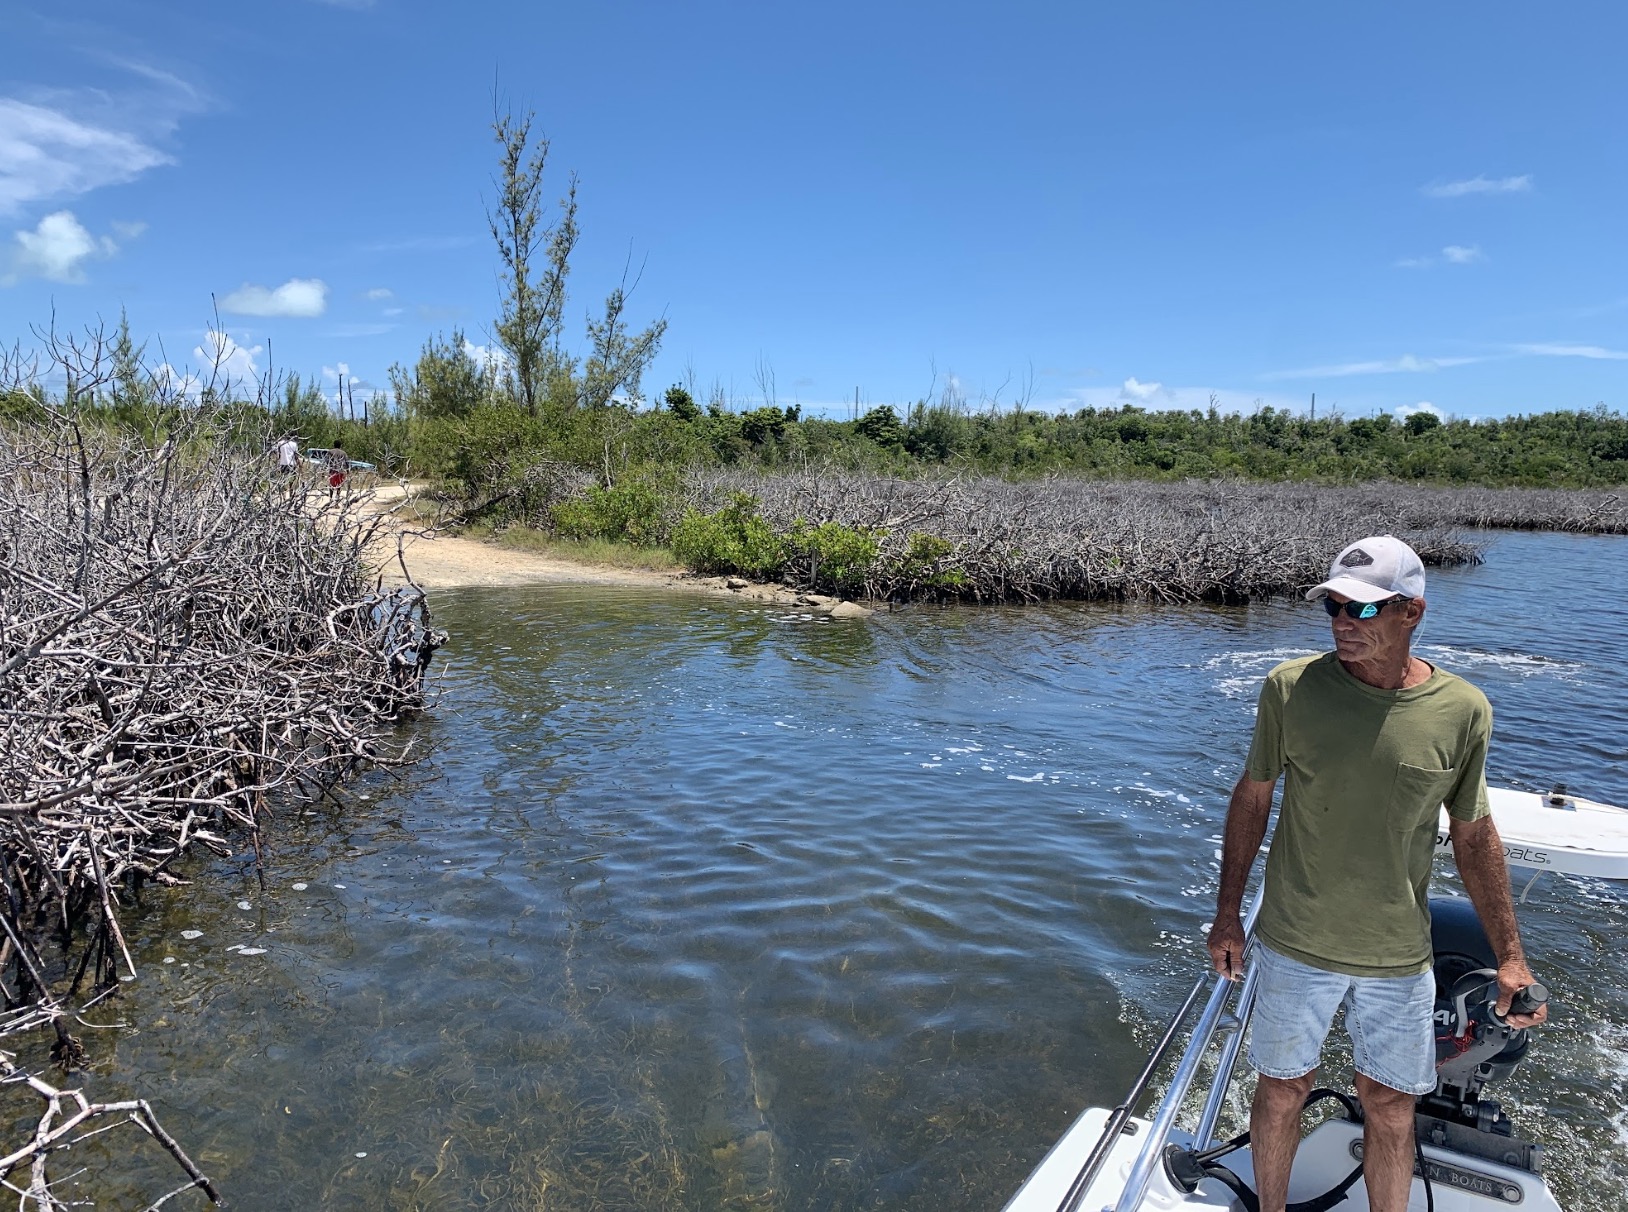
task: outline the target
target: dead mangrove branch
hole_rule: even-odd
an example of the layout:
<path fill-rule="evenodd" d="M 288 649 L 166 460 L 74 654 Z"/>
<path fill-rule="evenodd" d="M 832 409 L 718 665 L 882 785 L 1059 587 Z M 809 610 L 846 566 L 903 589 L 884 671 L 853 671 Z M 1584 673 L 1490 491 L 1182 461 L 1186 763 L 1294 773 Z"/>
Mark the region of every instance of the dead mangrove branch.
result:
<path fill-rule="evenodd" d="M 929 596 L 982 602 L 1089 599 L 1240 603 L 1281 595 L 1314 584 L 1324 575 L 1330 555 L 1356 536 L 1389 531 L 1407 539 L 1431 565 L 1479 562 L 1479 547 L 1411 494 L 1371 485 L 1360 491 L 1297 484 L 1268 485 L 1234 481 L 1163 483 L 1055 478 L 1019 484 L 992 478 L 889 479 L 832 471 L 770 476 L 741 471 L 692 471 L 685 486 L 693 518 L 720 519 L 710 533 L 693 521 L 678 536 L 697 534 L 725 555 L 754 545 L 764 553 L 754 571 L 799 585 L 895 599 Z M 696 542 L 704 562 L 710 548 Z M 722 534 L 725 521 L 738 533 Z"/>
<path fill-rule="evenodd" d="M 0 1035 L 46 1025 L 56 1033 L 53 1055 L 71 1069 L 83 1053 L 67 1026 L 71 999 L 113 986 L 136 968 L 120 925 L 120 904 L 139 885 L 184 883 L 180 863 L 198 849 L 226 856 L 247 838 L 258 864 L 267 817 L 277 805 L 322 798 L 364 768 L 399 765 L 411 756 L 392 726 L 423 708 L 430 657 L 442 640 L 415 585 L 384 592 L 369 574 L 366 551 L 387 519 L 296 475 L 276 476 L 265 459 L 213 431 L 205 408 L 179 414 L 161 446 L 79 424 L 72 413 L 41 404 L 25 422 L 0 426 L 0 996 L 10 1014 L 0 1020 Z M 216 1193 L 139 1101 L 100 1106 L 14 1071 L 1 1079 L 26 1081 L 48 1104 L 32 1141 L 0 1158 L 0 1178 L 29 1162 L 28 1198 L 52 1208 L 44 1160 L 64 1147 L 66 1131 L 99 1114 L 128 1113 L 174 1156 L 197 1188 Z"/>

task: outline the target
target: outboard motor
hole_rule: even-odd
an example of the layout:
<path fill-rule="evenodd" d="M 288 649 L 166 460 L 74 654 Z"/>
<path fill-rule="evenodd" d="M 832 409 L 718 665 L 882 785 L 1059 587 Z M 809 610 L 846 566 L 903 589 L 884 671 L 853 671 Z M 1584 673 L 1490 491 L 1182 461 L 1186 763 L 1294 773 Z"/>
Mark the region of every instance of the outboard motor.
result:
<path fill-rule="evenodd" d="M 1541 1147 L 1512 1137 L 1512 1124 L 1497 1101 L 1481 1095 L 1486 1083 L 1509 1076 L 1525 1057 L 1531 1042 L 1528 1031 L 1510 1027 L 1494 1014 L 1498 994 L 1496 956 L 1472 904 L 1464 898 L 1432 898 L 1430 903 L 1436 998 L 1434 1011 L 1438 1084 L 1434 1091 L 1418 1099 L 1417 1128 L 1420 1140 L 1538 1173 Z M 1547 990 L 1534 983 L 1517 1000 L 1511 1011 L 1530 1014 L 1547 1001 Z"/>

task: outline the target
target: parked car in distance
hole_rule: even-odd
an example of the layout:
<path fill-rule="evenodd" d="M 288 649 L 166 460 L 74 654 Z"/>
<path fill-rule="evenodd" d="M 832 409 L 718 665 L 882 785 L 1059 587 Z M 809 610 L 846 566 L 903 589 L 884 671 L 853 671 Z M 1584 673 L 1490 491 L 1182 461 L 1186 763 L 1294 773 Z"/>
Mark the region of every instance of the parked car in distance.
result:
<path fill-rule="evenodd" d="M 304 457 L 306 462 L 314 466 L 326 468 L 330 448 L 307 448 Z M 376 467 L 372 462 L 350 459 L 349 464 L 350 471 L 375 471 Z"/>

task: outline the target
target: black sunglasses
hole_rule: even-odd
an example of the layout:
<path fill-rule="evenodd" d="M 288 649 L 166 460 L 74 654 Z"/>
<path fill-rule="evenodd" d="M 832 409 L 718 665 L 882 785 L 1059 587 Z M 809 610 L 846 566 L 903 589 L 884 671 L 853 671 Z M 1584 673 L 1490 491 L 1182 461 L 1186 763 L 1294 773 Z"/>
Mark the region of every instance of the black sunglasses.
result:
<path fill-rule="evenodd" d="M 1322 605 L 1329 616 L 1336 617 L 1343 611 L 1348 617 L 1359 620 L 1373 619 L 1387 606 L 1412 600 L 1406 597 L 1395 597 L 1376 603 L 1367 603 L 1352 601 L 1341 603 L 1335 601 L 1330 597 L 1325 596 L 1322 600 Z"/>

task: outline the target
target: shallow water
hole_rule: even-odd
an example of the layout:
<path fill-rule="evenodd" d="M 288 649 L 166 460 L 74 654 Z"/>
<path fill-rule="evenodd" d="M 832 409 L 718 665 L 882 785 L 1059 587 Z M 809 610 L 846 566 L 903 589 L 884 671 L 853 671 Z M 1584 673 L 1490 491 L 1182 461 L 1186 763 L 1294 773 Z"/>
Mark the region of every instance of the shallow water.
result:
<path fill-rule="evenodd" d="M 199 871 L 193 888 L 149 893 L 125 918 L 142 975 L 100 1016 L 129 1028 L 89 1032 L 92 1097 L 143 1095 L 239 1208 L 995 1209 L 1082 1106 L 1117 1102 L 1159 1023 L 1200 971 L 1226 796 L 1246 750 L 1258 678 L 1280 659 L 1323 647 L 1327 620 L 1304 603 L 1235 609 L 1092 606 L 907 610 L 864 621 L 831 621 L 728 600 L 603 589 L 541 587 L 439 594 L 439 621 L 452 632 L 445 704 L 414 730 L 434 755 L 400 781 L 370 775 L 347 810 L 283 821 L 263 894 L 244 860 Z M 1558 778 L 1589 797 L 1628 805 L 1628 614 L 1621 595 L 1628 539 L 1497 535 L 1485 567 L 1433 574 L 1422 655 L 1481 684 L 1496 707 L 1493 782 L 1542 789 Z M 1521 910 L 1529 954 L 1555 992 L 1554 1022 L 1506 1090 L 1520 1125 L 1549 1147 L 1553 1181 L 1572 1212 L 1617 1209 L 1628 1161 L 1628 890 L 1550 875 Z M 131 1179 L 159 1191 L 168 1173 L 135 1165 Z"/>

